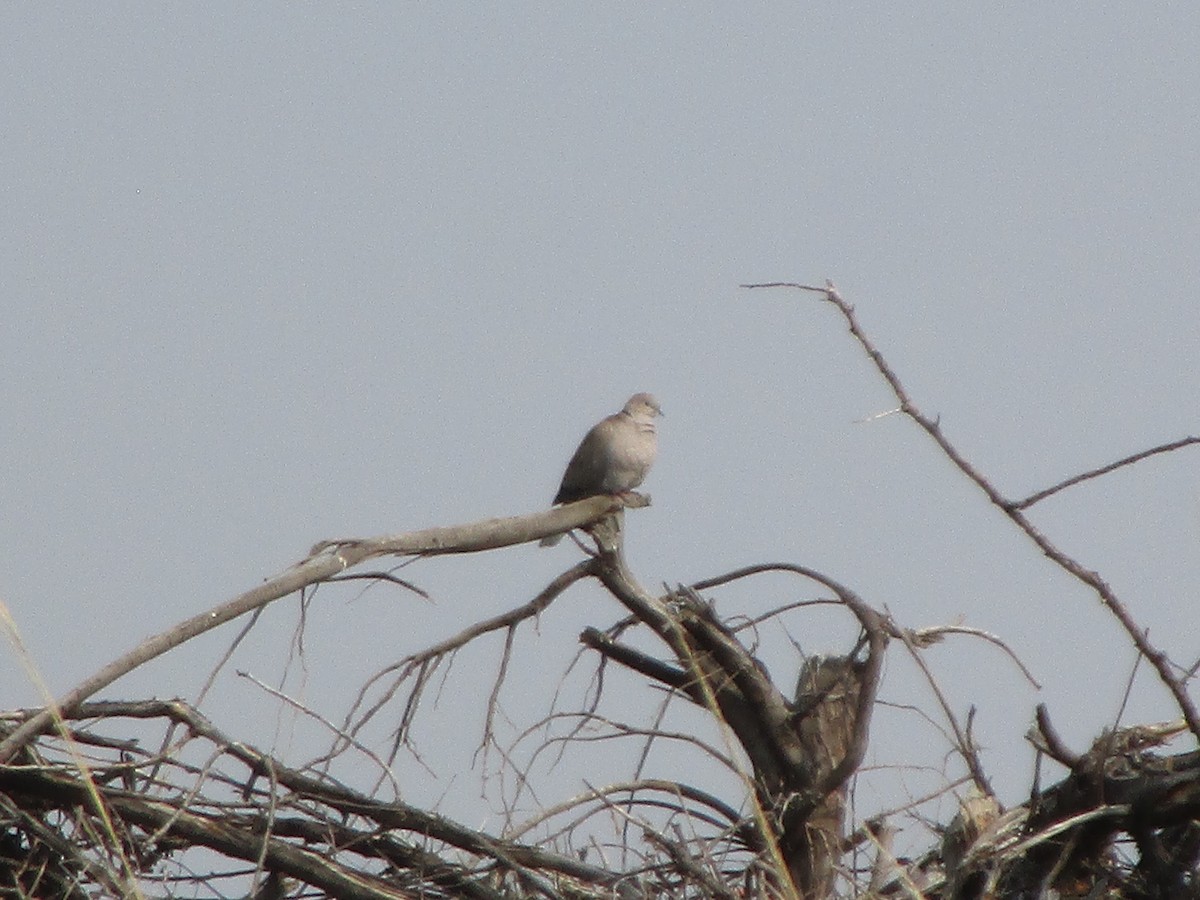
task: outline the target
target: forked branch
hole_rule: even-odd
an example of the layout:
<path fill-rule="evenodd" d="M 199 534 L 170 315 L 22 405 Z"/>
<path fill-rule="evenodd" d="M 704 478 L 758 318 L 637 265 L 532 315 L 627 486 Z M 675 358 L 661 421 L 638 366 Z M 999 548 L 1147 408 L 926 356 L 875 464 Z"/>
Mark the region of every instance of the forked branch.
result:
<path fill-rule="evenodd" d="M 1112 589 L 1096 571 L 1090 570 L 1062 551 L 1035 527 L 1022 510 L 1039 500 L 1062 489 L 1159 453 L 1177 449 L 1200 441 L 1190 437 L 1143 452 L 1081 475 L 1019 501 L 1009 499 L 982 473 L 972 465 L 945 435 L 938 420 L 925 415 L 913 401 L 897 375 L 860 325 L 853 306 L 843 299 L 831 282 L 822 287 L 789 282 L 743 284 L 747 288 L 788 287 L 816 293 L 837 308 L 847 323 L 850 331 L 891 389 L 902 411 L 936 443 L 946 457 L 962 472 L 1050 559 L 1074 577 L 1091 588 L 1119 622 L 1136 648 L 1152 665 L 1174 698 L 1193 735 L 1200 741 L 1200 714 L 1166 654 L 1150 642 L 1146 632 L 1134 619 Z"/>

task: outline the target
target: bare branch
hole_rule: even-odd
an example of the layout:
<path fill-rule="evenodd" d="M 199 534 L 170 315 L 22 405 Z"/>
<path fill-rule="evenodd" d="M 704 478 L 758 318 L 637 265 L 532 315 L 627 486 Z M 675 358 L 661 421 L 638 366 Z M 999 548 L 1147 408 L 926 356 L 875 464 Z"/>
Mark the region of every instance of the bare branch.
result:
<path fill-rule="evenodd" d="M 1149 660 L 1174 698 L 1193 735 L 1200 741 L 1200 714 L 1181 681 L 1172 670 L 1172 664 L 1166 654 L 1153 645 L 1111 588 L 1097 572 L 1089 570 L 1059 549 L 1030 522 L 1016 502 L 1008 499 L 962 455 L 943 433 L 939 421 L 924 414 L 912 400 L 896 374 L 860 326 L 853 307 L 843 299 L 831 282 L 827 282 L 826 287 L 820 291 L 810 286 L 786 283 L 751 285 L 745 287 L 787 286 L 822 293 L 823 299 L 836 306 L 847 323 L 850 331 L 891 389 L 900 404 L 900 409 L 936 443 L 946 457 L 982 491 L 1044 554 L 1072 576 L 1091 588 L 1120 623 L 1140 653 Z"/>
<path fill-rule="evenodd" d="M 1050 721 L 1048 709 L 1045 704 L 1038 704 L 1036 708 L 1036 732 L 1033 728 L 1026 737 L 1036 746 L 1052 758 L 1068 768 L 1073 769 L 1077 766 L 1081 757 L 1070 749 L 1062 739 Z"/>
<path fill-rule="evenodd" d="M 682 669 L 663 662 L 626 645 L 620 644 L 596 628 L 587 628 L 580 634 L 580 641 L 588 647 L 625 666 L 679 691 L 686 691 L 693 681 L 692 676 Z"/>
<path fill-rule="evenodd" d="M 523 543 L 593 522 L 626 506 L 621 497 L 597 496 L 542 512 L 378 538 L 327 541 L 317 545 L 304 561 L 231 600 L 149 638 L 75 687 L 0 742 L 0 764 L 6 761 L 32 738 L 48 729 L 59 713 L 68 711 L 132 670 L 197 636 L 310 585 L 316 584 L 374 557 L 386 555 L 431 555 L 474 552 Z"/>
<path fill-rule="evenodd" d="M 980 638 L 1000 648 L 1012 661 L 1032 687 L 1039 690 L 1043 687 L 1029 669 L 1011 648 L 1001 638 L 982 629 L 960 625 L 934 626 L 906 631 L 916 647 L 922 648 L 941 639 L 946 634 L 958 634 Z"/>
<path fill-rule="evenodd" d="M 661 779 L 645 779 L 637 781 L 625 782 L 590 789 L 585 793 L 568 799 L 540 811 L 536 816 L 517 826 L 506 834 L 509 839 L 517 839 L 549 819 L 596 800 L 600 797 L 626 793 L 632 795 L 642 792 L 660 792 L 683 799 L 691 800 L 705 805 L 720 815 L 731 826 L 738 825 L 743 819 L 737 811 L 715 796 L 698 788 L 679 782 Z"/>
<path fill-rule="evenodd" d="M 1170 452 L 1200 442 L 1200 437 L 1189 436 L 1184 438 L 1141 451 L 1106 465 L 1077 475 L 1035 493 L 1021 500 L 1012 502 L 1013 509 L 1023 510 L 1060 491 L 1086 481 L 1112 472 L 1123 467 L 1133 464 L 1155 455 Z"/>

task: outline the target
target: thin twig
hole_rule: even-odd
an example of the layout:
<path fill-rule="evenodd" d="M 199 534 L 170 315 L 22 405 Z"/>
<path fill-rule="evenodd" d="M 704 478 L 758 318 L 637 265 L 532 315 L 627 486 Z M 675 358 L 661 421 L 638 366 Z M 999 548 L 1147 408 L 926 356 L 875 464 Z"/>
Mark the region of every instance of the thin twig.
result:
<path fill-rule="evenodd" d="M 986 796 L 995 796 L 976 750 L 968 733 L 960 725 L 955 714 L 942 690 L 921 655 L 918 648 L 906 632 L 901 632 L 899 636 L 925 677 L 953 732 L 956 748 L 966 764 L 975 785 Z"/>
<path fill-rule="evenodd" d="M 1189 436 L 1181 439 L 1144 450 L 1098 468 L 1071 477 L 1057 484 L 1034 493 L 1027 497 L 1012 504 L 1014 509 L 1023 510 L 1060 491 L 1086 481 L 1112 472 L 1125 466 L 1133 464 L 1155 455 L 1170 452 L 1200 442 L 1200 437 Z"/>
<path fill-rule="evenodd" d="M 662 779 L 643 779 L 635 781 L 622 782 L 598 788 L 591 788 L 586 792 L 541 810 L 532 818 L 518 825 L 506 834 L 507 840 L 516 840 L 546 821 L 585 804 L 595 802 L 599 797 L 627 793 L 632 795 L 641 792 L 653 792 L 666 793 L 681 799 L 687 799 L 708 807 L 717 813 L 731 826 L 736 825 L 743 819 L 737 811 L 711 793 L 680 782 Z"/>
<path fill-rule="evenodd" d="M 918 646 L 923 646 L 925 642 L 934 639 L 938 639 L 947 634 L 958 634 L 980 638 L 1000 648 L 1010 659 L 1029 683 L 1037 690 L 1041 690 L 1042 686 L 1029 669 L 1009 646 L 1001 638 L 982 629 L 958 625 L 935 626 L 909 631 L 910 635 Z"/>

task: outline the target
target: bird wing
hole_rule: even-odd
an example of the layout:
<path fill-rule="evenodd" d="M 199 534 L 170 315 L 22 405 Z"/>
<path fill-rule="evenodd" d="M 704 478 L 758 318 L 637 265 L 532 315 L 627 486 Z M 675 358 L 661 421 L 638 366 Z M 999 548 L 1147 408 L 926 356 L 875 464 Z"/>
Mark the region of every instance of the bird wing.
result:
<path fill-rule="evenodd" d="M 554 504 L 569 503 L 604 492 L 604 485 L 611 463 L 611 454 L 614 432 L 617 426 L 616 416 L 610 416 L 597 424 L 586 434 L 566 467 L 559 490 L 554 499 Z"/>

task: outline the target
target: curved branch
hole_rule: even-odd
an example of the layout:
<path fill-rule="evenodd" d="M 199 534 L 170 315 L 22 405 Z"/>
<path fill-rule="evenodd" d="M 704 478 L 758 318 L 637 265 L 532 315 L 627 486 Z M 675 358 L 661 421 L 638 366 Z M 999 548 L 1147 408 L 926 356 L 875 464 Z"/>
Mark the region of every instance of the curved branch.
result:
<path fill-rule="evenodd" d="M 816 788 L 805 805 L 814 807 L 821 799 L 844 785 L 858 770 L 866 756 L 871 718 L 881 679 L 883 660 L 892 626 L 887 618 L 872 608 L 853 591 L 821 573 L 803 566 L 795 566 L 793 570 L 823 585 L 835 593 L 857 618 L 866 635 L 868 654 L 860 678 L 861 686 L 855 710 L 853 731 L 845 756 Z"/>
<path fill-rule="evenodd" d="M 633 795 L 640 791 L 661 792 L 707 806 L 727 821 L 730 826 L 737 826 L 743 819 L 736 810 L 711 793 L 680 782 L 661 779 L 644 779 L 637 781 L 623 782 L 590 789 L 585 793 L 573 797 L 540 811 L 536 816 L 520 824 L 506 834 L 507 839 L 515 840 L 547 820 L 605 796 L 626 793 Z"/>
<path fill-rule="evenodd" d="M 1043 703 L 1036 706 L 1036 731 L 1033 727 L 1026 736 L 1035 746 L 1069 769 L 1074 770 L 1079 764 L 1082 757 L 1070 749 L 1051 723 L 1046 705 Z"/>
<path fill-rule="evenodd" d="M 962 635 L 980 638 L 1000 648 L 1009 658 L 1033 688 L 1041 691 L 1042 685 L 1019 657 L 1001 638 L 982 629 L 959 625 L 947 625 L 908 630 L 905 632 L 916 647 L 922 649 L 931 644 L 940 642 L 945 635 Z"/>

